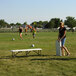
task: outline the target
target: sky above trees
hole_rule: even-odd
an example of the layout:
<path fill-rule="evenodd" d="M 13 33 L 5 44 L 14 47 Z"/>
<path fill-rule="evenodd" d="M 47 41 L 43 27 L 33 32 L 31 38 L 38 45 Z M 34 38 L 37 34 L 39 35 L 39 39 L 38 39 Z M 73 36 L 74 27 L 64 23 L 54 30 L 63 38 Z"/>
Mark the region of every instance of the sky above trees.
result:
<path fill-rule="evenodd" d="M 76 18 L 76 0 L 0 0 L 0 19 L 4 19 L 6 22 L 11 23 L 15 23 L 19 22 L 21 23 L 26 22 L 30 24 L 31 23 L 34 21 L 41 21 L 39 20 L 44 21 L 48 21 L 52 18 L 60 18 L 64 20 L 64 18 L 65 20 L 67 16 L 72 16 Z"/>

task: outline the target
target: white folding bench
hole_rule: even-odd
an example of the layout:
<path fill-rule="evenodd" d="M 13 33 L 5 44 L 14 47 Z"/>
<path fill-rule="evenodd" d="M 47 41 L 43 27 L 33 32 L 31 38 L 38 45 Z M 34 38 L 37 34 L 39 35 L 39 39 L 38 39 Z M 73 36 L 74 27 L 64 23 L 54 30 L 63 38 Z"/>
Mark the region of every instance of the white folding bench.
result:
<path fill-rule="evenodd" d="M 11 50 L 12 54 L 13 58 L 14 57 L 19 53 L 25 51 L 26 55 L 26 56 L 32 51 L 38 54 L 39 55 L 41 55 L 41 50 L 43 49 L 39 48 L 35 48 L 31 49 L 25 49 L 15 50 Z"/>

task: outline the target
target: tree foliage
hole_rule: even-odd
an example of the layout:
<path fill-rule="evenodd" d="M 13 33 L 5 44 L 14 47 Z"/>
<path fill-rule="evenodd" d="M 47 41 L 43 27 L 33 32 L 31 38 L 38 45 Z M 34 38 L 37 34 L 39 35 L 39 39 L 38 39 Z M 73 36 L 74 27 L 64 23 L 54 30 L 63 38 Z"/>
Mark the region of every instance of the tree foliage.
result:
<path fill-rule="evenodd" d="M 22 24 L 18 22 L 16 24 L 17 26 L 21 26 Z"/>
<path fill-rule="evenodd" d="M 68 18 L 67 16 L 65 21 L 64 22 L 66 26 L 67 24 L 67 26 L 72 28 L 76 26 L 76 19 L 73 17 L 68 16 Z"/>
<path fill-rule="evenodd" d="M 40 22 L 35 21 L 34 22 L 33 21 L 31 25 L 36 28 L 42 28 L 49 22 L 45 21 L 38 21 Z"/>
<path fill-rule="evenodd" d="M 0 28 L 3 27 L 7 27 L 9 24 L 3 20 L 1 18 L 0 23 Z"/>
<path fill-rule="evenodd" d="M 47 23 L 49 24 L 46 24 L 45 28 L 55 28 L 59 27 L 59 23 L 61 22 L 60 18 L 53 18 Z"/>
<path fill-rule="evenodd" d="M 27 22 L 24 22 L 23 25 L 27 25 Z"/>
<path fill-rule="evenodd" d="M 59 18 L 53 18 L 49 21 L 35 21 L 30 24 L 31 25 L 36 28 L 55 28 L 59 27 L 59 25 L 62 20 Z M 64 24 L 71 28 L 76 27 L 76 21 L 75 17 L 67 16 L 65 21 L 64 19 Z M 18 22 L 16 24 L 12 23 L 9 24 L 2 19 L 0 21 L 0 29 L 1 27 L 5 27 L 18 26 L 27 25 L 27 22 L 25 22 L 22 24 Z"/>

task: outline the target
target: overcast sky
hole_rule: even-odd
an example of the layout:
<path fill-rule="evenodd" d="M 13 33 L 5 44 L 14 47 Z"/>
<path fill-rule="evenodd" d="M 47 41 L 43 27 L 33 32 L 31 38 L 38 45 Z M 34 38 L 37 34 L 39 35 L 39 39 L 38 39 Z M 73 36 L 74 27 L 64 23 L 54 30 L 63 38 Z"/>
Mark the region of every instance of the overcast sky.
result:
<path fill-rule="evenodd" d="M 6 22 L 11 23 L 15 23 L 19 22 L 22 23 L 27 22 L 29 24 L 34 21 L 41 21 L 39 20 L 45 21 L 47 20 L 48 21 L 52 18 L 59 18 L 64 20 L 64 18 L 65 20 L 67 16 L 71 16 L 76 18 L 76 0 L 0 0 L 0 19 L 4 19 Z"/>

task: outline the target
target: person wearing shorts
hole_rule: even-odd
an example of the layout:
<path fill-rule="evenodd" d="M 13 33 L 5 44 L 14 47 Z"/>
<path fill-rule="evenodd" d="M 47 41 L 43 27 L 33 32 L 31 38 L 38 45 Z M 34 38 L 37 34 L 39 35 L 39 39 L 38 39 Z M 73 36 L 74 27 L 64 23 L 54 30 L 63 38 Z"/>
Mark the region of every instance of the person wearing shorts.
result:
<path fill-rule="evenodd" d="M 22 41 L 23 39 L 22 34 L 23 30 L 21 26 L 19 28 L 19 35 L 21 39 Z"/>
<path fill-rule="evenodd" d="M 27 26 L 25 29 L 25 35 L 27 35 Z"/>
<path fill-rule="evenodd" d="M 33 28 L 32 31 L 33 38 L 35 38 L 36 32 L 35 28 Z"/>
<path fill-rule="evenodd" d="M 62 22 L 60 22 L 60 26 L 59 30 L 58 41 L 61 41 L 61 45 L 62 55 L 65 56 L 65 54 L 64 49 L 69 57 L 70 53 L 67 48 L 66 48 L 64 44 L 65 44 L 66 36 L 66 28 L 64 27 L 64 23 Z"/>

